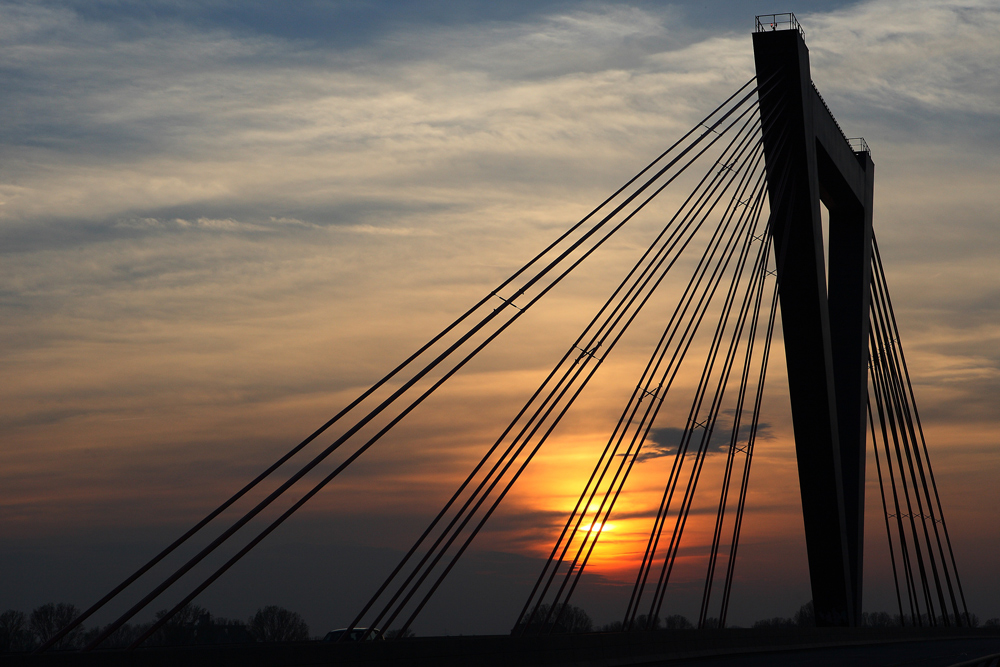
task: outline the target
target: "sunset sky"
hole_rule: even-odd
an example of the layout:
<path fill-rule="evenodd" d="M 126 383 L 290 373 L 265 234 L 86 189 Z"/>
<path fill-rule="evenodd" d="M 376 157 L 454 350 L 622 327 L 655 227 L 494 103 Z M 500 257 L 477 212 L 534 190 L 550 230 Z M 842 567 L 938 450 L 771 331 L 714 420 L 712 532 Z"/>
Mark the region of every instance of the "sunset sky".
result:
<path fill-rule="evenodd" d="M 753 75 L 753 14 L 792 8 L 805 29 L 815 83 L 847 134 L 866 138 L 876 165 L 875 224 L 970 610 L 984 619 L 1000 615 L 1000 235 L 1000 6 L 989 0 L 817 2 L 789 8 L 735 2 L 520 2 L 365 0 L 298 3 L 86 2 L 0 2 L 0 600 L 0 612 L 59 600 L 87 606 L 388 371 L 646 164 Z M 344 626 L 581 329 L 655 229 L 653 218 L 609 251 L 466 372 L 198 600 L 219 615 L 243 618 L 272 603 L 302 612 L 315 635 Z M 656 321 L 640 330 L 555 436 L 415 629 L 420 633 L 507 632 L 621 405 L 633 370 L 655 336 Z M 729 621 L 745 625 L 767 616 L 790 615 L 810 597 L 782 352 L 773 356 Z M 600 624 L 620 618 L 631 583 L 634 546 L 649 525 L 632 519 L 615 525 L 575 600 Z M 894 611 L 874 475 L 869 467 L 865 609 Z M 659 494 L 665 457 L 640 464 L 630 510 Z M 690 616 L 701 565 L 679 572 L 674 612 Z M 710 541 L 709 526 L 692 526 L 692 554 Z M 663 413 L 657 428 L 683 426 L 683 415 Z"/>

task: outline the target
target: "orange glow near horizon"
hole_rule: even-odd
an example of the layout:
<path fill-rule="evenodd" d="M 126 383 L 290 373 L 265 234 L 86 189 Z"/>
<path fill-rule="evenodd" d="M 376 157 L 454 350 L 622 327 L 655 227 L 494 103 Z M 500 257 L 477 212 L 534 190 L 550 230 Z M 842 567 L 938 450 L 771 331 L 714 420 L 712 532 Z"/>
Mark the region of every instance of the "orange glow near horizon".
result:
<path fill-rule="evenodd" d="M 648 546 L 657 508 L 661 503 L 674 456 L 670 454 L 636 463 L 610 514 L 606 519 L 607 505 L 602 506 L 602 498 L 617 464 L 617 458 L 583 517 L 577 517 L 579 525 L 565 556 L 565 563 L 586 560 L 586 571 L 607 580 L 625 583 L 632 583 Z M 502 539 L 522 544 L 525 553 L 542 558 L 548 557 L 579 497 L 608 436 L 595 434 L 566 436 L 548 446 L 552 449 L 542 451 L 524 475 L 510 501 L 518 509 L 509 509 L 510 514 L 536 514 L 551 517 L 546 529 L 531 531 L 532 537 L 525 542 L 504 531 Z M 725 454 L 708 455 L 702 468 L 694 501 L 686 522 L 671 576 L 672 582 L 702 575 L 715 527 Z M 769 495 L 768 502 L 785 505 L 797 502 L 797 484 L 793 477 L 790 484 L 768 483 L 766 467 L 760 467 L 751 483 L 748 504 L 752 513 L 753 505 Z M 653 576 L 658 572 L 671 537 L 694 457 L 690 452 L 681 469 L 680 481 L 672 499 L 654 557 Z M 733 527 L 732 520 L 742 472 L 742 460 L 737 460 L 729 491 L 729 503 L 720 538 L 720 563 L 727 557 Z M 756 444 L 765 459 L 775 451 L 791 452 L 789 440 L 771 435 Z M 595 538 L 596 544 L 588 556 L 589 544 L 581 551 L 582 540 Z M 781 475 L 794 474 L 794 467 L 782 466 Z M 777 497 L 765 491 L 768 486 L 783 493 Z"/>

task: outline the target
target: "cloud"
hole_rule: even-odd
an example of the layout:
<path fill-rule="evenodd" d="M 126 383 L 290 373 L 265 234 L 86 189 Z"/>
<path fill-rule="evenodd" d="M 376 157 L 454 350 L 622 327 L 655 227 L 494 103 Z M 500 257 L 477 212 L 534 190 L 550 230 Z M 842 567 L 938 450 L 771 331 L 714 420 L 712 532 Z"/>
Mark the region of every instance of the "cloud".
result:
<path fill-rule="evenodd" d="M 137 359 L 154 349 L 161 358 L 216 340 L 241 340 L 250 317 L 257 350 L 269 335 L 316 340 L 311 328 L 336 317 L 307 314 L 317 298 L 345 313 L 363 313 L 360 294 L 400 292 L 387 313 L 413 298 L 402 289 L 427 289 L 426 311 L 451 312 L 454 298 L 434 286 L 466 284 L 469 301 L 542 243 L 625 176 L 753 73 L 748 35 L 693 30 L 675 9 L 590 5 L 520 21 L 435 25 L 382 34 L 348 50 L 179 18 L 118 21 L 71 6 L 6 5 L 3 54 L 10 101 L 3 105 L 6 167 L 2 188 L 3 304 L 14 314 L 3 331 L 27 366 L 52 346 L 109 340 L 106 323 L 135 338 Z M 954 113 L 993 119 L 991 84 L 975 74 L 999 56 L 990 36 L 997 14 L 985 3 L 922 2 L 922 12 L 898 12 L 891 3 L 872 2 L 805 17 L 816 79 L 838 116 L 874 124 L 880 134 L 869 138 L 889 185 L 878 187 L 890 204 L 925 197 L 930 187 L 908 187 L 891 170 L 927 150 L 925 137 L 893 135 L 901 113 L 941 128 L 953 123 Z M 926 311 L 937 322 L 989 321 L 996 301 L 972 285 L 968 299 L 956 299 L 943 289 Z M 972 220 L 945 241 L 959 252 L 984 252 L 990 219 Z M 904 215 L 880 207 L 879 233 L 895 254 Z M 351 319 L 357 338 L 401 328 L 369 313 Z M 951 334 L 971 363 L 996 363 L 969 338 Z M 906 265 L 918 266 L 943 245 L 924 243 L 910 249 Z M 964 182 L 990 182 L 949 153 Z M 898 289 L 903 321 L 914 298 L 904 279 Z M 971 196 L 965 191 L 934 194 L 948 203 Z M 961 125 L 974 138 L 993 122 Z M 913 67 L 927 52 L 934 54 L 933 67 Z M 958 353 L 954 345 L 936 348 L 947 359 Z M 917 351 L 935 343 L 916 339 Z M 80 350 L 72 363 L 86 363 Z"/>
<path fill-rule="evenodd" d="M 506 266 L 550 236 L 545 229 L 571 220 L 579 198 L 592 202 L 638 164 L 652 138 L 673 136 L 753 71 L 747 36 L 692 32 L 675 11 L 603 6 L 560 12 L 533 21 L 422 27 L 411 32 L 387 34 L 348 52 L 263 34 L 173 20 L 114 22 L 65 6 L 6 6 L 5 77 L 19 102 L 4 106 L 11 179 L 4 179 L 1 228 L 7 253 L 4 302 L 27 313 L 11 325 L 39 340 L 60 340 L 66 330 L 51 315 L 90 308 L 96 316 L 172 318 L 207 325 L 239 303 L 281 298 L 318 283 L 314 274 L 291 267 L 304 261 L 345 287 L 357 284 L 373 253 L 387 255 L 379 271 L 394 281 L 400 257 L 411 275 L 467 274 L 478 261 L 467 260 L 448 270 L 433 250 L 423 262 L 413 241 L 452 238 L 476 250 L 505 236 L 501 254 L 479 260 Z M 986 37 L 996 18 L 987 5 L 925 3 L 926 12 L 899 14 L 890 4 L 874 2 L 805 17 L 817 80 L 837 112 L 891 126 L 897 109 L 941 113 L 951 110 L 990 115 L 989 91 L 970 74 L 973 62 L 991 63 L 997 52 Z M 944 298 L 961 315 L 984 317 L 992 302 L 976 296 L 966 307 Z M 938 58 L 933 68 L 907 67 L 929 44 Z M 906 142 L 873 142 L 879 163 L 900 144 L 909 158 Z M 197 284 L 199 296 L 176 297 Z M 344 291 L 325 289 L 326 298 L 340 298 Z"/>
<path fill-rule="evenodd" d="M 635 9 L 578 12 L 524 25 L 475 27 L 459 32 L 438 29 L 398 36 L 375 45 L 363 56 L 313 49 L 267 37 L 245 38 L 220 30 L 200 31 L 179 23 L 153 24 L 144 30 L 90 21 L 69 9 L 22 8 L 10 11 L 5 59 L 13 64 L 5 78 L 20 103 L 7 109 L 5 143 L 18 175 L 18 184 L 5 184 L 3 219 L 9 222 L 40 217 L 91 219 L 161 206 L 249 200 L 262 207 L 312 206 L 377 189 L 378 200 L 418 202 L 427 198 L 469 201 L 462 189 L 478 187 L 477 200 L 494 195 L 497 183 L 559 183 L 559 172 L 588 167 L 574 142 L 596 136 L 602 145 L 595 157 L 622 141 L 643 125 L 683 127 L 670 108 L 687 105 L 668 84 L 696 78 L 690 70 L 667 75 L 646 54 L 649 38 L 669 43 L 672 36 L 658 17 Z M 422 45 L 423 53 L 399 62 L 389 57 L 402 41 Z M 623 62 L 617 47 L 626 42 L 632 55 Z M 739 82 L 750 76 L 745 57 Z M 528 72 L 529 64 L 546 68 L 541 72 Z M 46 168 L 58 155 L 59 169 Z"/>
<path fill-rule="evenodd" d="M 956 116 L 945 117 L 940 114 L 957 114 L 963 118 L 979 116 L 984 119 L 998 115 L 995 101 L 1000 91 L 1000 83 L 987 74 L 1000 65 L 1000 48 L 993 37 L 1000 28 L 1000 13 L 994 3 L 981 0 L 957 3 L 944 0 L 920 0 L 901 11 L 897 3 L 886 0 L 877 0 L 823 14 L 810 14 L 800 18 L 810 26 L 809 44 L 817 80 L 823 88 L 847 99 L 851 106 L 881 111 L 880 116 L 898 119 L 913 114 L 924 114 L 932 124 L 939 126 L 951 124 Z"/>
<path fill-rule="evenodd" d="M 59 522 L 131 520 L 133 500 L 156 488 L 143 520 L 165 521 L 182 490 L 171 477 L 208 460 L 219 466 L 191 477 L 202 486 L 183 509 L 195 513 L 270 461 L 283 444 L 322 422 L 491 288 L 753 75 L 748 30 L 689 21 L 691 8 L 591 3 L 489 9 L 489 19 L 393 21 L 368 15 L 355 35 L 327 39 L 300 14 L 268 29 L 219 2 L 195 11 L 185 3 L 158 3 L 156 12 L 112 5 L 7 3 L 0 18 L 0 136 L 5 164 L 0 176 L 0 339 L 5 349 L 0 415 L 8 439 L 0 463 L 21 481 L 2 496 L 26 515 L 50 521 L 18 527 L 59 532 Z M 977 423 L 976 442 L 995 441 L 998 378 L 996 230 L 998 11 L 991 3 L 920 0 L 913 6 L 875 0 L 803 15 L 816 83 L 849 134 L 866 136 L 878 165 L 876 224 L 920 402 L 930 431 L 948 438 L 956 414 Z M 354 491 L 389 469 L 399 496 L 454 485 L 431 480 L 449 454 L 461 454 L 446 470 L 455 477 L 560 352 L 620 270 L 609 260 L 556 298 L 553 312 L 516 332 L 522 338 L 466 375 L 461 390 L 438 405 L 453 427 L 441 434 L 427 418 L 389 446 L 398 458 L 374 452 L 348 488 Z M 678 427 L 655 429 L 642 457 L 649 461 L 675 452 Z M 605 436 L 566 427 L 563 455 L 581 458 Z M 765 413 L 762 433 L 787 446 L 788 419 Z M 537 535 L 514 517 L 503 525 L 513 544 L 535 543 Z M 581 419 L 594 421 L 619 407 L 598 397 L 587 404 Z M 115 485 L 118 502 L 94 501 L 88 490 Z M 768 382 L 769 404 L 786 411 L 781 384 Z M 525 517 L 551 520 L 559 512 L 526 505 Z M 724 451 L 727 421 L 719 426 L 709 448 Z M 51 499 L 50 480 L 67 480 L 68 495 Z M 86 448 L 99 448 L 106 465 L 87 464 Z M 637 235 L 613 252 L 638 248 Z M 336 23 L 324 12 L 315 26 Z M 626 381 L 609 372 L 608 386 Z"/>
<path fill-rule="evenodd" d="M 675 456 L 685 434 L 685 429 L 674 427 L 660 427 L 651 429 L 650 434 L 637 460 L 641 462 L 667 456 Z M 731 415 L 720 415 L 714 426 L 711 438 L 706 447 L 706 454 L 727 453 L 730 448 L 734 421 Z M 695 428 L 689 438 L 688 455 L 692 455 L 703 445 L 704 431 L 700 428 Z M 737 444 L 747 443 L 752 426 L 746 422 L 753 416 L 749 411 L 744 416 L 736 440 Z M 770 423 L 761 422 L 757 424 L 756 441 L 774 439 Z M 732 414 L 732 409 L 725 411 Z"/>

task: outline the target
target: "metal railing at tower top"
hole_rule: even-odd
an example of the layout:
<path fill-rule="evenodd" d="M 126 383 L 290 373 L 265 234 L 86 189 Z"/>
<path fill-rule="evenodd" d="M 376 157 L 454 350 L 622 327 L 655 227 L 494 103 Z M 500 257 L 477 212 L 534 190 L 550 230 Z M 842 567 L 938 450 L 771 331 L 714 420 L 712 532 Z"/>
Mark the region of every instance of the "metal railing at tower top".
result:
<path fill-rule="evenodd" d="M 863 137 L 859 137 L 855 138 L 848 138 L 847 141 L 854 153 L 866 153 L 870 155 L 871 151 L 867 143 Z"/>
<path fill-rule="evenodd" d="M 755 17 L 756 25 L 756 32 L 761 32 L 781 30 L 798 30 L 804 41 L 806 33 L 797 20 L 794 14 L 790 13 L 782 13 L 766 15 L 758 15 Z"/>
<path fill-rule="evenodd" d="M 805 39 L 805 32 L 793 13 L 783 13 L 755 16 L 755 32 L 766 32 L 782 30 L 797 30 L 803 39 Z M 811 82 L 812 88 L 821 103 L 828 113 L 837 129 L 851 150 L 857 154 L 871 154 L 870 148 L 863 138 L 849 138 L 840 125 L 826 101 L 820 93 L 814 82 Z"/>

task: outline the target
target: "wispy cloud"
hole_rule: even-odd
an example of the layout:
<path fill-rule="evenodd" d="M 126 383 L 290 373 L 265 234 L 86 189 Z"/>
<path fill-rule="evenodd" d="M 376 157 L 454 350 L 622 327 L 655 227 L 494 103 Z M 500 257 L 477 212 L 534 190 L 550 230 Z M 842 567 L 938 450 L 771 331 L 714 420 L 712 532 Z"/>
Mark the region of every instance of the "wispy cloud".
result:
<path fill-rule="evenodd" d="M 686 454 L 692 455 L 703 447 L 707 454 L 729 453 L 732 441 L 734 422 L 732 416 L 720 415 L 715 424 L 709 441 L 704 443 L 705 431 L 700 426 L 692 429 Z M 684 439 L 686 429 L 674 427 L 651 428 L 650 435 L 637 460 L 641 462 L 666 456 L 675 456 Z M 747 423 L 753 415 L 745 414 L 736 437 L 737 447 L 748 441 L 752 427 Z M 771 424 L 761 421 L 757 426 L 755 440 L 771 440 L 775 437 L 771 429 Z"/>
<path fill-rule="evenodd" d="M 283 303 L 274 333 L 304 320 L 316 296 L 360 314 L 358 296 L 388 286 L 470 282 L 484 287 L 621 179 L 753 71 L 747 34 L 699 34 L 675 12 L 608 6 L 553 14 L 534 21 L 427 27 L 383 36 L 360 48 L 336 50 L 264 34 L 253 35 L 176 20 L 105 22 L 65 6 L 7 5 L 4 10 L 4 81 L 11 95 L 3 106 L 5 159 L 0 226 L 7 258 L 2 268 L 8 349 L 44 364 L 36 345 L 101 338 L 109 316 L 126 332 L 143 320 L 161 328 L 158 356 L 195 343 L 191 331 L 224 338 L 238 336 L 236 304 L 263 313 L 275 299 Z M 951 204 L 987 192 L 993 167 L 948 154 L 966 187 L 957 193 L 925 187 L 928 172 L 916 170 L 917 187 L 908 186 L 906 166 L 917 154 L 939 159 L 953 136 L 965 146 L 995 131 L 992 78 L 980 76 L 1000 55 L 994 39 L 998 13 L 987 3 L 927 2 L 917 11 L 900 12 L 893 3 L 872 2 L 805 17 L 817 82 L 840 116 L 873 144 L 880 172 L 878 229 L 892 253 L 913 221 L 924 233 L 921 246 L 910 244 L 905 266 L 923 266 L 943 245 L 929 238 L 932 222 L 908 204 L 932 196 Z M 939 302 L 918 312 L 954 323 L 995 313 L 994 286 L 978 282 L 964 301 L 941 289 Z M 980 255 L 994 218 L 981 213 L 950 227 L 945 244 Z M 927 134 L 898 135 L 900 113 L 935 130 L 931 148 Z M 962 354 L 974 364 L 995 362 L 968 340 Z M 904 279 L 898 289 L 904 322 L 915 296 Z M 365 332 L 386 324 L 368 315 L 352 324 Z M 914 350 L 933 348 L 933 340 L 915 339 Z M 955 346 L 934 352 L 951 359 Z"/>
<path fill-rule="evenodd" d="M 240 459 L 240 468 L 219 467 L 187 508 L 209 502 L 273 456 L 286 441 L 320 423 L 622 182 L 754 73 L 749 34 L 689 22 L 681 7 L 589 3 L 479 22 L 387 24 L 336 47 L 315 38 L 189 17 L 182 2 L 156 13 L 123 15 L 66 4 L 8 3 L 0 6 L 0 136 L 5 163 L 0 175 L 0 336 L 4 350 L 0 416 L 6 431 L 0 468 L 17 471 L 18 512 L 58 524 L 74 516 L 30 511 L 21 500 L 42 497 L 44 507 L 85 505 L 89 490 L 53 499 L 45 480 L 53 476 L 87 490 L 114 483 L 121 498 L 141 497 L 162 458 L 206 451 L 202 460 Z M 978 440 L 996 440 L 1000 328 L 996 192 L 1000 50 L 1000 10 L 985 0 L 872 1 L 799 16 L 806 27 L 815 81 L 849 134 L 867 137 L 878 166 L 876 224 L 929 431 L 948 438 L 951 419 L 975 421 Z M 450 404 L 455 428 L 445 436 L 423 421 L 396 445 L 431 443 L 382 468 L 424 490 L 450 488 L 453 478 L 429 481 L 429 452 L 459 451 L 465 464 L 561 349 L 563 335 L 573 332 L 616 270 L 606 265 L 579 286 L 506 357 L 485 360 Z M 656 430 L 645 458 L 672 453 L 675 430 Z M 86 465 L 88 447 L 128 467 Z M 765 413 L 767 432 L 784 439 L 789 424 Z M 593 401 L 586 417 L 616 413 L 620 406 Z M 118 522 L 114 507 L 128 507 L 126 499 L 87 517 Z M 785 408 L 780 382 L 769 382 L 776 410 Z M 162 479 L 156 493 L 171 496 L 171 481 Z M 794 489 L 769 503 L 796 502 Z M 189 468 L 162 464 L 165 474 Z"/>

